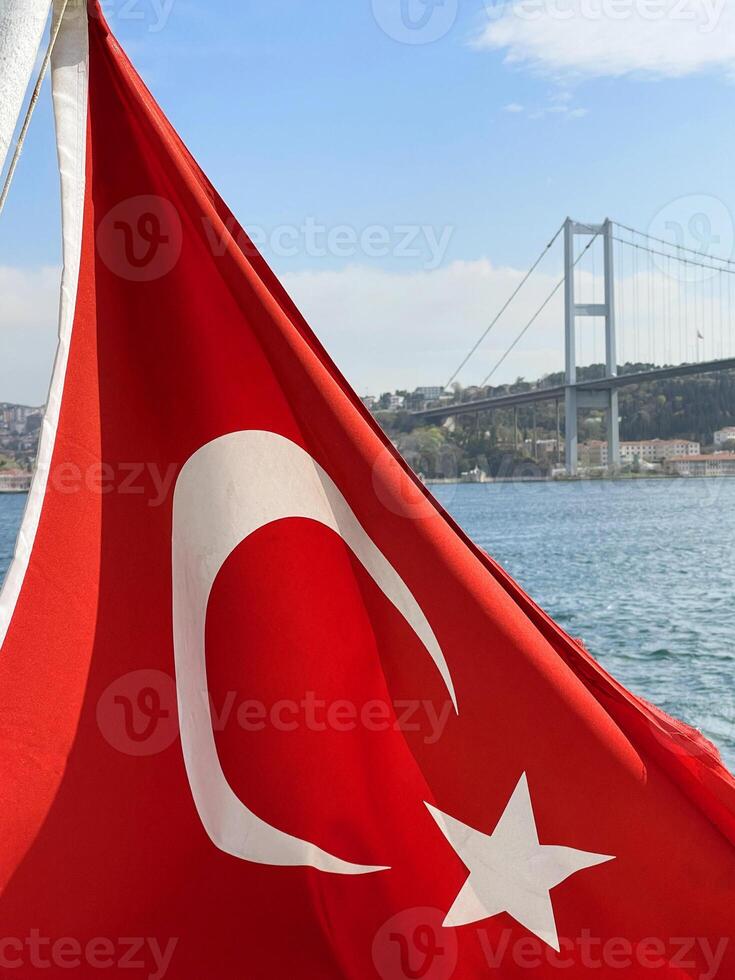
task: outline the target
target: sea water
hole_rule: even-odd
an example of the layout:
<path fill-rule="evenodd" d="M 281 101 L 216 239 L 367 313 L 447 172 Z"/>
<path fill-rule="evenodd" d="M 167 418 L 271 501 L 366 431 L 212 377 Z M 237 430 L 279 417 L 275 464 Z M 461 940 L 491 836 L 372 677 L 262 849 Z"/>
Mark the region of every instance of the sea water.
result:
<path fill-rule="evenodd" d="M 477 544 L 491 554 L 567 632 L 581 639 L 593 655 L 626 687 L 699 729 L 718 746 L 727 765 L 735 772 L 735 479 L 706 479 L 591 481 L 548 483 L 462 484 L 433 486 L 431 490 Z M 0 496 L 0 576 L 4 575 L 11 558 L 26 496 Z"/>
<path fill-rule="evenodd" d="M 730 769 L 735 772 L 735 479 L 722 478 L 440 485 L 430 489 L 480 547 L 489 552 L 568 633 L 581 639 L 601 664 L 629 689 L 699 729 L 717 745 Z"/>

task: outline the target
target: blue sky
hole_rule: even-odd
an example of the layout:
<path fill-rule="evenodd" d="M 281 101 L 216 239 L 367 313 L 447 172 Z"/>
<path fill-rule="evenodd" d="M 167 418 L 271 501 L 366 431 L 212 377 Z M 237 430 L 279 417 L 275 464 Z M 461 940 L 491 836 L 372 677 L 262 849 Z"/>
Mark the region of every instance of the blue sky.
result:
<path fill-rule="evenodd" d="M 607 215 L 639 228 L 657 227 L 672 213 L 685 229 L 692 208 L 710 213 L 723 249 L 732 253 L 735 204 L 733 107 L 735 44 L 731 11 L 714 0 L 685 0 L 694 18 L 677 18 L 672 0 L 663 19 L 645 17 L 647 0 L 628 0 L 628 19 L 594 15 L 608 0 L 520 0 L 538 7 L 524 11 L 474 0 L 448 0 L 427 10 L 424 0 L 405 0 L 404 13 L 427 28 L 405 27 L 399 0 L 305 3 L 294 0 L 221 0 L 216 6 L 197 0 L 113 0 L 105 5 L 111 26 L 190 148 L 245 226 L 261 234 L 263 250 L 360 392 L 443 381 L 567 214 L 593 222 Z M 44 400 L 55 332 L 53 272 L 59 261 L 58 188 L 48 92 L 44 94 L 0 230 L 0 263 L 5 284 L 0 301 L 0 400 Z M 561 352 L 557 310 L 552 308 L 501 378 L 532 377 Z M 496 331 L 461 380 L 477 382 L 512 332 L 511 325 Z M 552 255 L 516 316 L 524 316 L 560 268 L 560 255 Z M 365 247 L 365 229 L 377 226 L 379 247 Z"/>

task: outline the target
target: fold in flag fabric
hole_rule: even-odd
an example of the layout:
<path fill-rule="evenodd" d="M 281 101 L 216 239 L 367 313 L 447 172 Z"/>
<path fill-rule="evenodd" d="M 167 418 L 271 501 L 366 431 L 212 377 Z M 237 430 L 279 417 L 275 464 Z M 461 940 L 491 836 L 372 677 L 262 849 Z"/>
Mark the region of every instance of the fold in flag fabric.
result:
<path fill-rule="evenodd" d="M 35 479 L 16 555 L 0 601 L 0 971 L 4 975 L 99 976 L 100 970 L 159 978 L 396 978 L 610 976 L 689 978 L 735 976 L 735 784 L 702 736 L 625 691 L 464 536 L 399 459 L 169 124 L 111 35 L 97 5 L 70 4 L 54 52 L 53 83 L 62 183 L 64 250 L 60 345 Z"/>

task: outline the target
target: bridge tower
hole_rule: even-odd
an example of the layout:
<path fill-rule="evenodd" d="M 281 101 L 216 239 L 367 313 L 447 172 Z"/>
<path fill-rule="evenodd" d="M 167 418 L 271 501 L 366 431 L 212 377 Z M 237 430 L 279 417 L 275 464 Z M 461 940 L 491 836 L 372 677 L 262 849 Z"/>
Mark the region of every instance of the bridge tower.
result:
<path fill-rule="evenodd" d="M 567 218 L 564 229 L 565 275 L 565 424 L 566 470 L 569 475 L 576 475 L 578 466 L 578 410 L 585 408 L 604 409 L 607 415 L 608 451 L 608 465 L 611 472 L 619 466 L 620 459 L 619 438 L 619 412 L 617 391 L 601 382 L 600 389 L 589 387 L 577 388 L 576 339 L 578 317 L 599 317 L 605 320 L 606 377 L 617 376 L 617 358 L 615 324 L 613 237 L 613 224 L 608 218 L 600 225 L 583 224 Z M 602 237 L 604 248 L 604 304 L 581 304 L 576 302 L 574 276 L 575 262 L 575 244 L 577 237 Z"/>

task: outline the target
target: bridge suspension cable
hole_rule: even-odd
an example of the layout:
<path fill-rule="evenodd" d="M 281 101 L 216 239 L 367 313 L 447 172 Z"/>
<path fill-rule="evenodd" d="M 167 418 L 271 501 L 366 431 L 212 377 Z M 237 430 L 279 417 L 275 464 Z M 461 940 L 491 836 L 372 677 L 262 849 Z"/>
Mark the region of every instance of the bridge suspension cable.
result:
<path fill-rule="evenodd" d="M 685 252 L 735 267 L 735 260 L 722 257 L 713 256 L 706 252 L 689 248 L 657 237 L 646 232 L 642 232 L 632 227 L 613 220 L 613 225 L 620 229 L 643 238 L 653 241 L 666 246 L 671 249 L 675 249 L 679 252 Z M 615 239 L 629 245 L 635 244 L 626 240 Z"/>
<path fill-rule="evenodd" d="M 613 222 L 613 238 L 618 250 L 618 264 L 624 273 L 617 278 L 619 354 L 626 348 L 634 362 L 666 363 L 706 361 L 718 356 L 721 360 L 735 349 L 732 296 L 735 272 L 735 259 L 717 255 L 664 239 L 618 222 Z M 630 307 L 626 299 L 626 291 L 632 292 Z M 630 268 L 630 275 L 626 274 L 626 263 Z"/>
<path fill-rule="evenodd" d="M 531 318 L 526 324 L 483 380 L 479 387 L 484 387 L 507 358 L 563 285 L 566 277 L 563 275 Z M 576 268 L 598 238 L 600 234 L 598 230 L 591 238 L 574 262 L 572 268 Z"/>
<path fill-rule="evenodd" d="M 731 263 L 730 260 L 720 259 L 715 260 L 725 262 L 732 264 L 732 268 L 726 268 L 701 262 L 671 254 L 639 243 L 613 236 L 613 240 L 629 247 L 643 251 L 652 255 L 656 255 L 671 260 L 680 262 L 686 265 L 706 269 L 728 275 L 735 275 L 735 263 Z M 682 247 L 675 245 L 670 246 L 677 249 Z"/>
<path fill-rule="evenodd" d="M 617 267 L 622 274 L 612 280 L 617 312 L 618 364 L 671 364 L 706 360 L 706 354 L 723 357 L 735 347 L 732 294 L 735 283 L 735 259 L 715 256 L 701 250 L 666 240 L 617 221 L 611 221 L 607 223 L 606 240 L 619 253 L 610 268 Z M 443 390 L 448 389 L 477 352 L 545 258 L 564 230 L 562 224 L 447 380 Z M 594 243 L 602 236 L 600 226 L 592 225 L 589 230 L 590 239 L 570 267 L 581 275 L 585 270 L 577 268 L 584 257 L 590 253 L 591 265 L 583 277 L 593 301 L 579 305 L 590 309 L 589 316 L 598 316 L 600 283 Z M 480 387 L 486 386 L 564 285 L 562 277 L 481 382 Z M 600 360 L 598 327 L 580 333 L 579 339 L 590 346 L 591 364 Z"/>
<path fill-rule="evenodd" d="M 493 328 L 497 323 L 555 243 L 564 229 L 563 223 L 536 260 L 487 328 L 483 332 L 445 384 L 444 391 L 450 386 L 478 349 Z"/>
<path fill-rule="evenodd" d="M 564 404 L 566 470 L 571 474 L 578 472 L 578 409 L 593 409 L 595 422 L 606 420 L 610 470 L 620 465 L 618 390 L 635 385 L 735 369 L 735 339 L 734 318 L 735 259 L 722 258 L 650 235 L 607 218 L 602 224 L 587 225 L 568 218 L 565 222 L 564 274 L 479 385 L 484 388 L 565 284 L 565 372 L 557 383 L 547 380 L 519 391 L 487 392 L 470 400 L 439 404 L 420 413 L 425 418 L 443 419 L 548 400 Z M 561 233 L 560 229 L 452 375 L 447 388 L 473 355 L 528 280 Z M 675 390 L 655 394 L 673 412 L 680 397 Z M 604 244 L 601 277 L 594 247 L 600 238 Z M 604 324 L 604 360 L 599 364 L 599 331 Z M 584 346 L 591 348 L 591 363 L 582 358 Z M 576 241 L 581 238 L 587 241 L 578 256 Z M 588 254 L 591 260 L 581 269 L 580 264 Z M 630 345 L 625 359 L 626 331 Z"/>

